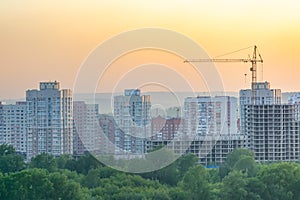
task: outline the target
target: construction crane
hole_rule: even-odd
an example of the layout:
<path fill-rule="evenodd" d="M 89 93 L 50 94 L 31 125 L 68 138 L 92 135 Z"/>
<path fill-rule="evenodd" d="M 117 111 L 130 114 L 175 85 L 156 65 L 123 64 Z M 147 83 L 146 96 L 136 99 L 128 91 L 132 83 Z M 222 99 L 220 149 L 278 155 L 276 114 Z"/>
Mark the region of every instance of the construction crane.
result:
<path fill-rule="evenodd" d="M 245 59 L 215 59 L 217 58 L 209 59 L 188 59 L 184 61 L 185 63 L 200 62 L 242 62 L 246 63 L 251 62 L 252 65 L 251 66 L 250 70 L 252 73 L 252 81 L 251 85 L 252 93 L 251 101 L 252 99 L 252 104 L 256 105 L 256 92 L 257 74 L 257 64 L 258 62 L 263 63 L 263 60 L 260 54 L 258 52 L 257 47 L 255 44 L 252 59 L 249 55 L 249 58 Z M 257 55 L 258 53 L 258 57 L 257 59 Z"/>

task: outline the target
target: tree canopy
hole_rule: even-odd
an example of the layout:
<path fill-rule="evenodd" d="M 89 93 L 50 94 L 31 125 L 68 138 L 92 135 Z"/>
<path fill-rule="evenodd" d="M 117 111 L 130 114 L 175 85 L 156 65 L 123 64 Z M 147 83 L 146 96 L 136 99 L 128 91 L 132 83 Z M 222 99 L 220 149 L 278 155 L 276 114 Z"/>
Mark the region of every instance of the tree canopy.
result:
<path fill-rule="evenodd" d="M 77 200 L 112 199 L 160 199 L 164 200 L 175 199 L 179 200 L 183 199 L 228 200 L 300 200 L 300 165 L 296 163 L 283 162 L 268 164 L 261 164 L 255 163 L 251 152 L 244 149 L 238 149 L 229 154 L 227 161 L 220 168 L 214 169 L 208 169 L 203 167 L 198 164 L 198 159 L 193 155 L 188 154 L 181 157 L 171 164 L 162 169 L 152 172 L 137 174 L 132 174 L 118 171 L 103 165 L 96 160 L 92 155 L 86 154 L 79 158 L 75 158 L 65 155 L 59 157 L 55 157 L 45 154 L 39 155 L 33 158 L 30 164 L 25 164 L 24 159 L 21 155 L 17 154 L 11 146 L 7 145 L 0 145 L 0 171 L 0 199 L 73 199 Z"/>

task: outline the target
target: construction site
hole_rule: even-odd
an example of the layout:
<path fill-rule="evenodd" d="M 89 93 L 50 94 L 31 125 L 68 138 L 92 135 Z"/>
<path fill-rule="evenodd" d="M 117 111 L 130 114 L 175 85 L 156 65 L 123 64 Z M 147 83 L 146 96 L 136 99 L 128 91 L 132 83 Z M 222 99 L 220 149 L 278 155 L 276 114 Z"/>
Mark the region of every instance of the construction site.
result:
<path fill-rule="evenodd" d="M 185 100 L 183 129 L 179 129 L 172 140 L 151 140 L 147 141 L 147 148 L 152 149 L 161 145 L 165 145 L 176 153 L 179 154 L 191 153 L 196 155 L 199 159 L 200 164 L 207 166 L 218 166 L 226 160 L 227 154 L 236 148 L 246 148 L 252 151 L 257 162 L 299 161 L 299 109 L 300 105 L 297 96 L 291 96 L 289 103 L 282 104 L 281 89 L 272 89 L 269 82 L 265 81 L 261 82 L 257 82 L 257 63 L 263 63 L 262 57 L 258 51 L 257 46 L 254 46 L 252 57 L 247 58 L 229 59 L 187 59 L 183 62 L 190 64 L 196 62 L 238 62 L 251 63 L 250 71 L 251 73 L 251 88 L 240 90 L 238 102 L 228 96 L 221 99 L 218 97 L 189 97 Z M 239 118 L 233 118 L 234 114 Z"/>

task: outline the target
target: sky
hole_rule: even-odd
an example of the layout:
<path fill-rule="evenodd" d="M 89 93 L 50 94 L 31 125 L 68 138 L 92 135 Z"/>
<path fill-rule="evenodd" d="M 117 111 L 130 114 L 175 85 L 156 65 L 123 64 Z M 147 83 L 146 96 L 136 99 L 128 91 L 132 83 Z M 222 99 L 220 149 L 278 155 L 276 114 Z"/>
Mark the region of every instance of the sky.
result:
<path fill-rule="evenodd" d="M 156 0 L 148 1 L 137 0 L 127 1 L 122 0 L 98 1 L 83 0 L 75 1 L 32 1 L 0 0 L 0 7 L 0 99 L 24 98 L 26 89 L 37 88 L 40 81 L 60 81 L 63 88 L 73 88 L 82 65 L 92 51 L 100 44 L 118 34 L 135 29 L 150 27 L 172 30 L 188 37 L 193 40 L 207 52 L 210 58 L 257 44 L 260 53 L 264 61 L 264 65 L 258 64 L 258 80 L 271 82 L 271 88 L 279 88 L 283 91 L 300 91 L 300 1 L 261 1 L 257 0 L 247 1 L 214 1 L 184 0 L 160 1 Z M 118 80 L 131 71 L 138 65 L 146 65 L 150 63 L 156 63 L 169 68 L 183 76 L 197 90 L 205 90 L 205 85 L 203 79 L 199 78 L 186 64 L 182 63 L 182 59 L 169 53 L 152 50 L 139 50 L 122 57 L 110 66 L 110 70 L 103 79 L 108 81 L 98 85 L 97 92 L 107 92 L 112 88 L 124 89 L 111 80 Z M 249 64 L 241 63 L 215 63 L 223 82 L 226 91 L 238 92 L 242 88 L 249 88 L 251 75 L 249 69 Z M 246 58 L 252 53 L 252 49 L 248 49 L 235 54 L 227 55 L 231 58 Z M 136 87 L 129 80 L 124 82 L 123 87 Z M 135 73 L 145 77 L 142 66 Z M 175 89 L 182 90 L 181 83 Z"/>

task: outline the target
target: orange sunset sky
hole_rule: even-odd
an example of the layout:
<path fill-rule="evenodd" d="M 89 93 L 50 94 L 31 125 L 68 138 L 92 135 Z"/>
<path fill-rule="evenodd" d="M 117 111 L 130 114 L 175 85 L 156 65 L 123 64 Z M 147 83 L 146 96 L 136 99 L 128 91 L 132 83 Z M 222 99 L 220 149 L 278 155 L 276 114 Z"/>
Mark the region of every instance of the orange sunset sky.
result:
<path fill-rule="evenodd" d="M 101 43 L 115 35 L 129 30 L 147 27 L 164 28 L 183 34 L 197 42 L 212 57 L 256 44 L 264 60 L 262 77 L 261 65 L 258 63 L 258 80 L 270 80 L 272 88 L 280 88 L 284 91 L 300 91 L 300 1 L 261 1 L 257 0 L 247 1 L 198 1 L 184 0 L 160 1 L 156 0 L 148 1 L 117 1 L 113 0 L 107 1 L 47 1 L 29 1 L 0 0 L 0 64 L 1 68 L 0 83 L 0 99 L 24 98 L 26 89 L 37 88 L 40 81 L 56 80 L 60 81 L 63 88 L 72 88 L 81 65 L 88 56 L 91 51 Z M 189 65 L 182 63 L 182 58 L 163 52 L 145 50 L 124 56 L 114 63 L 105 80 L 115 76 L 120 76 L 133 66 L 154 62 L 167 65 L 180 73 L 194 85 L 198 82 L 200 86 L 195 87 L 200 90 L 203 84 L 195 76 L 190 74 L 186 69 Z M 249 87 L 250 81 L 249 64 L 239 63 L 215 63 L 222 78 L 226 91 L 238 92 L 242 88 Z M 229 56 L 231 58 L 247 58 L 252 52 L 252 48 Z M 99 92 L 107 92 L 111 87 L 99 87 Z M 130 83 L 125 83 L 125 87 L 131 87 Z M 245 73 L 248 74 L 245 84 Z M 114 83 L 108 81 L 106 85 Z"/>

